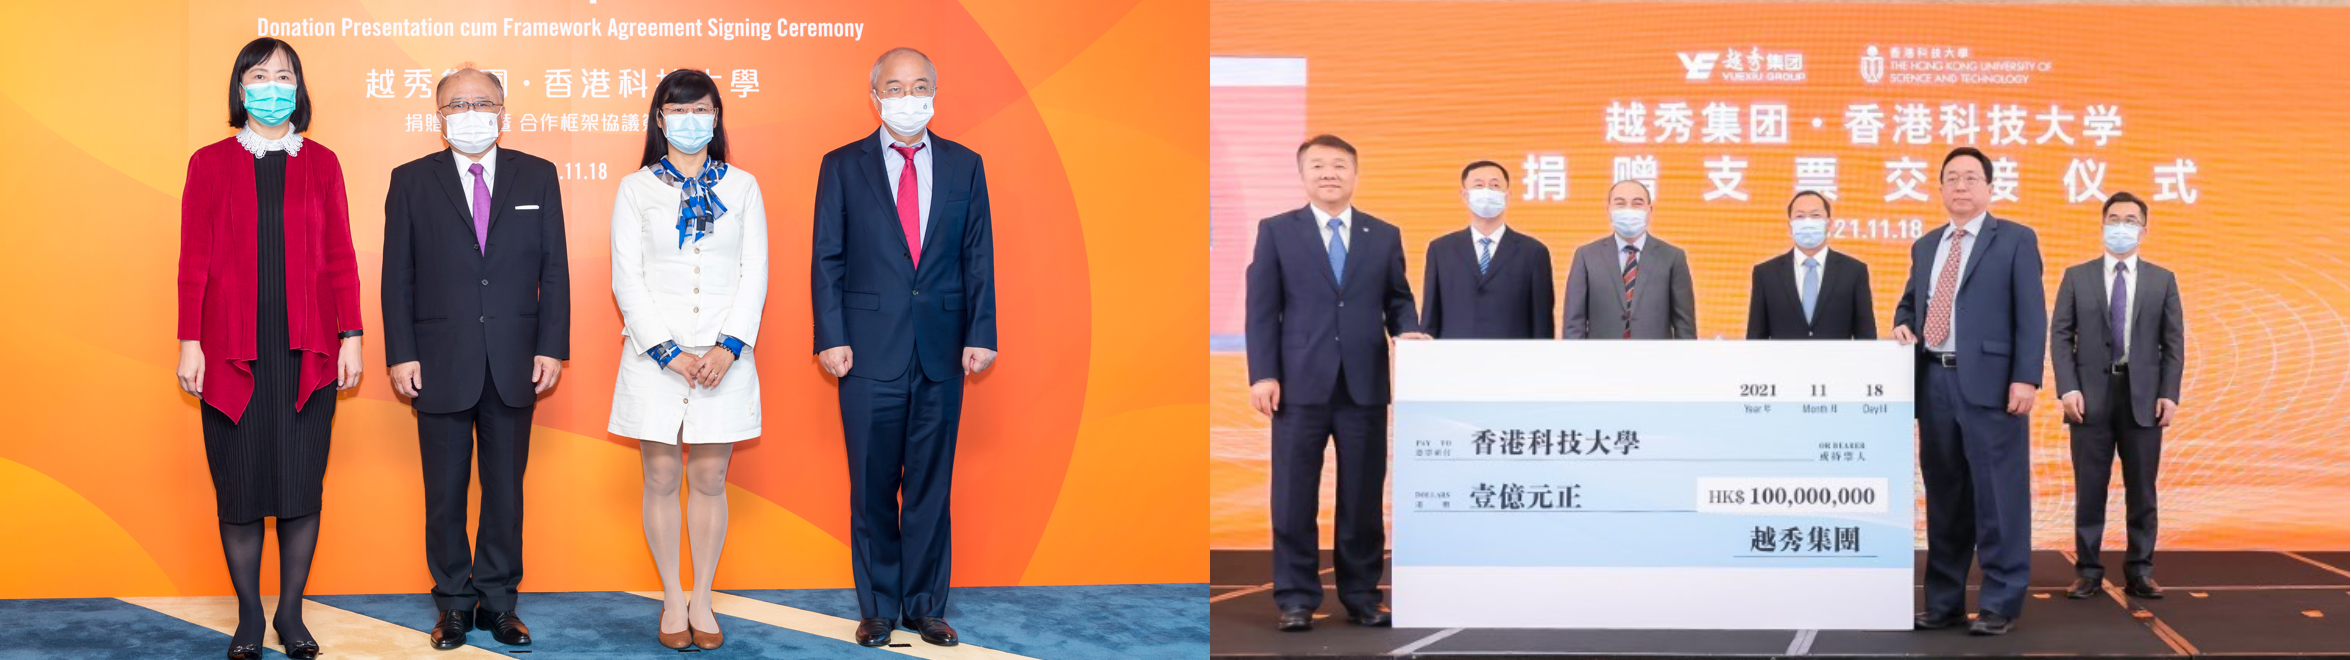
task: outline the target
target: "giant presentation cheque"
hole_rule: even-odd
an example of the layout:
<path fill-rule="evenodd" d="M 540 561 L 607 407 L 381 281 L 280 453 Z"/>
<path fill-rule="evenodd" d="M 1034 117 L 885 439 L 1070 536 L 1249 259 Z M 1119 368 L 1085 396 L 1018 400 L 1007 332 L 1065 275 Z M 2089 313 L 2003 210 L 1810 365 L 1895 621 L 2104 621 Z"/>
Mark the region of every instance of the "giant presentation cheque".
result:
<path fill-rule="evenodd" d="M 1913 361 L 1911 349 L 1891 342 L 1646 341 L 1399 341 L 1397 347 L 1393 489 L 1395 618 L 1399 627 L 1693 628 L 1698 629 L 1908 629 L 1913 615 L 1914 494 Z"/>

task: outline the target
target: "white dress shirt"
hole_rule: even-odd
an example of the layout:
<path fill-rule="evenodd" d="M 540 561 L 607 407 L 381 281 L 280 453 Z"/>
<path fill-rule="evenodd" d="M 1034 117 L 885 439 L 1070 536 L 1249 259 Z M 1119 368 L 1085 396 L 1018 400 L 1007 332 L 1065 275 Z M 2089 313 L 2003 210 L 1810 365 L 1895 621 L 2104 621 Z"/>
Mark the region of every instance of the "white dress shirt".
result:
<path fill-rule="evenodd" d="M 1314 216 L 1317 230 L 1323 244 L 1328 252 L 1328 246 L 1334 230 L 1327 225 L 1334 216 L 1323 211 L 1319 206 L 1308 205 Z M 1352 207 L 1350 206 L 1335 217 L 1340 220 L 1340 225 L 1336 230 L 1340 244 L 1344 248 L 1351 246 L 1351 239 L 1349 233 L 1352 227 Z"/>
<path fill-rule="evenodd" d="M 877 131 L 882 145 L 882 155 L 893 200 L 897 199 L 899 182 L 907 159 L 893 146 L 922 147 L 914 153 L 913 160 L 916 167 L 918 207 L 918 235 L 926 237 L 931 207 L 934 176 L 933 157 L 936 146 L 929 144 L 927 129 L 912 143 L 899 143 L 884 128 Z"/>
<path fill-rule="evenodd" d="M 1471 246 L 1473 264 L 1483 255 L 1497 253 L 1503 241 L 1504 234 L 1508 231 L 1506 225 L 1498 225 L 1492 235 L 1477 232 L 1475 225 L 1470 225 L 1470 231 L 1472 235 Z M 1491 239 L 1491 248 L 1481 243 L 1480 239 Z M 1487 252 L 1490 248 L 1492 252 Z"/>
<path fill-rule="evenodd" d="M 483 168 L 482 176 L 484 183 L 489 185 L 494 193 L 495 187 L 495 156 L 498 148 L 494 145 L 483 153 L 479 161 L 472 160 L 451 148 L 452 159 L 456 167 L 462 187 L 462 199 L 470 210 L 473 197 L 473 177 L 470 171 L 470 166 L 478 162 Z"/>
<path fill-rule="evenodd" d="M 1966 262 L 1973 250 L 1988 212 L 1980 214 L 1959 227 L 1967 233 L 1957 247 L 1962 251 L 1955 281 L 1964 281 Z M 1952 233 L 1947 230 L 1944 239 L 1939 241 L 1931 268 L 1927 289 L 1928 305 L 1923 309 L 1931 311 L 1933 290 L 1941 280 L 1943 266 L 1949 258 L 1949 251 L 1953 248 Z M 1942 343 L 1927 345 L 1928 350 L 1940 353 L 1952 353 L 1958 333 L 1957 328 L 1961 320 L 1959 310 L 1954 306 L 1952 310 L 1949 332 Z M 1919 339 L 1924 340 L 1925 316 L 1921 316 L 1921 335 Z"/>
<path fill-rule="evenodd" d="M 2134 251 L 2132 256 L 2117 261 L 2110 253 L 2103 257 L 2103 275 L 2100 282 L 2100 298 L 2110 301 L 2117 264 L 2128 264 L 2129 268 L 2124 277 L 2125 285 L 2125 298 L 2123 333 L 2124 345 L 2115 347 L 2113 356 L 2116 363 L 2122 363 L 2127 359 L 2131 328 L 2135 317 L 2136 290 L 2141 268 Z"/>

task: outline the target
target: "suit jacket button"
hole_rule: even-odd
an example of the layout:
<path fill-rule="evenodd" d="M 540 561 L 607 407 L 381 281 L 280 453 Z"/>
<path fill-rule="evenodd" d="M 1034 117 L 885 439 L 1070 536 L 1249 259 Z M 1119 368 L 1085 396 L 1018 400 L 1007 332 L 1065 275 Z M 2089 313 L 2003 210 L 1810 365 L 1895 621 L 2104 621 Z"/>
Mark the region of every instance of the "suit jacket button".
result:
<path fill-rule="evenodd" d="M 484 279 L 480 281 L 480 284 L 485 286 L 489 284 L 488 280 Z"/>
<path fill-rule="evenodd" d="M 920 295 L 920 291 L 918 290 L 914 290 L 913 292 L 912 290 L 912 295 L 918 296 Z"/>
<path fill-rule="evenodd" d="M 481 316 L 483 317 L 478 317 L 477 321 L 480 322 L 486 322 L 487 318 L 486 316 Z"/>
<path fill-rule="evenodd" d="M 1340 301 L 1338 304 L 1339 307 L 1344 307 L 1345 304 L 1344 301 Z"/>
<path fill-rule="evenodd" d="M 698 287 L 693 289 L 693 293 L 699 293 L 699 289 Z"/>
<path fill-rule="evenodd" d="M 698 307 L 694 307 L 692 311 L 696 313 L 700 312 Z"/>

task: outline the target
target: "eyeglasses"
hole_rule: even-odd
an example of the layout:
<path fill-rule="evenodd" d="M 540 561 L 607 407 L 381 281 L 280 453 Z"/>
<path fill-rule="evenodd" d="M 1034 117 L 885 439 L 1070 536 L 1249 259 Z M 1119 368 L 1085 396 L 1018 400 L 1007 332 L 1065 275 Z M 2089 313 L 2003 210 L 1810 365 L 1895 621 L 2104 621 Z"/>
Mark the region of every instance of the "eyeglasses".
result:
<path fill-rule="evenodd" d="M 452 114 L 475 111 L 488 112 L 496 112 L 503 107 L 502 102 L 484 101 L 459 101 L 444 105 L 440 109 L 443 114 Z"/>
<path fill-rule="evenodd" d="M 916 84 L 910 88 L 898 85 L 891 85 L 881 89 L 877 92 L 880 97 L 886 99 L 892 99 L 904 97 L 910 95 L 920 98 L 927 98 L 932 97 L 935 91 L 932 87 L 926 84 Z"/>

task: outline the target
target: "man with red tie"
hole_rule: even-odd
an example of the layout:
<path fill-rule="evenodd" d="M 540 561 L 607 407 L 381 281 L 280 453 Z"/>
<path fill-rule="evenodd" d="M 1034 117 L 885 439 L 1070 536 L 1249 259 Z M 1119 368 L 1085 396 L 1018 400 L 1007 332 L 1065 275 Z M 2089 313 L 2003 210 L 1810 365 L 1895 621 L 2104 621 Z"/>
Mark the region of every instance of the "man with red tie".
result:
<path fill-rule="evenodd" d="M 988 368 L 996 356 L 991 219 L 987 184 L 980 156 L 962 145 L 926 132 L 937 90 L 937 70 L 920 51 L 901 47 L 882 54 L 871 72 L 871 98 L 883 124 L 880 130 L 826 154 L 821 163 L 814 223 L 812 282 L 816 351 L 822 368 L 837 378 L 851 482 L 853 571 L 861 617 L 854 639 L 864 646 L 885 646 L 895 625 L 903 625 L 933 645 L 954 646 L 958 635 L 944 619 L 950 572 L 950 486 L 964 378 Z"/>
<path fill-rule="evenodd" d="M 2028 578 L 2031 520 L 2029 416 L 2040 383 L 2048 327 L 2037 234 L 2029 225 L 1988 215 L 1995 174 L 1990 158 L 1972 147 L 1960 147 L 1948 154 L 1942 166 L 1941 193 L 1949 224 L 1920 237 L 1911 248 L 1912 266 L 1895 314 L 1894 340 L 1917 347 L 1916 417 L 1918 421 L 1920 473 L 1926 493 L 1928 548 L 1923 611 L 1914 626 L 1922 631 L 1967 624 L 1972 635 L 2006 634 L 2021 613 Z M 1982 577 L 1974 622 L 1964 612 L 1969 564 L 1980 562 Z"/>

